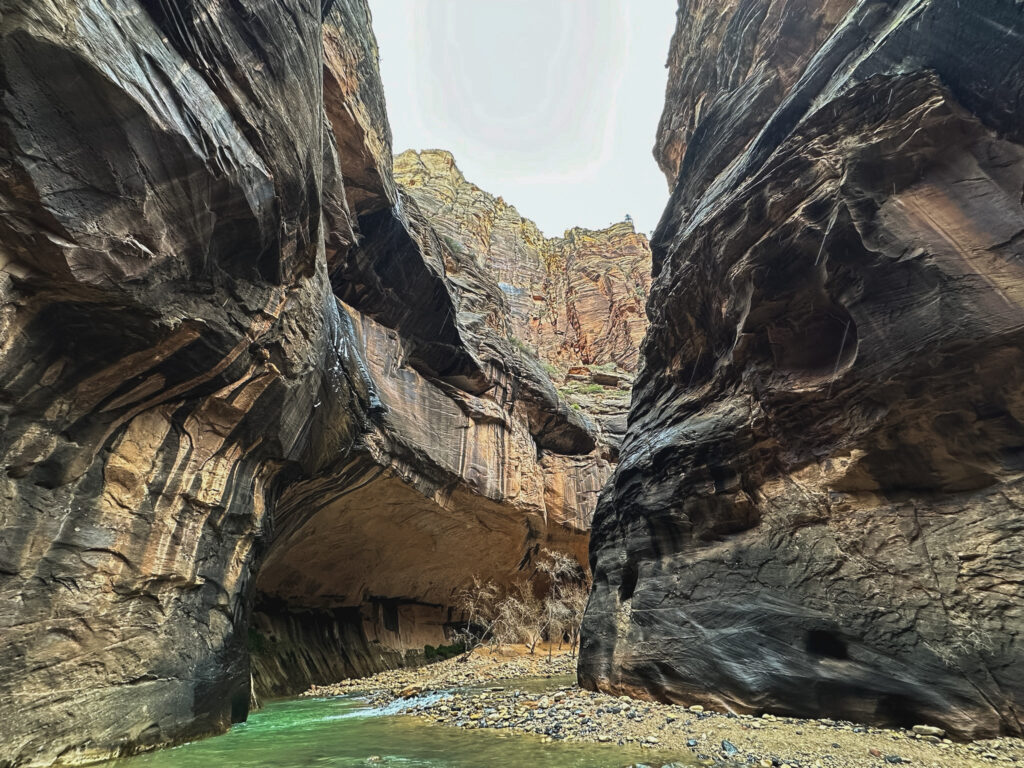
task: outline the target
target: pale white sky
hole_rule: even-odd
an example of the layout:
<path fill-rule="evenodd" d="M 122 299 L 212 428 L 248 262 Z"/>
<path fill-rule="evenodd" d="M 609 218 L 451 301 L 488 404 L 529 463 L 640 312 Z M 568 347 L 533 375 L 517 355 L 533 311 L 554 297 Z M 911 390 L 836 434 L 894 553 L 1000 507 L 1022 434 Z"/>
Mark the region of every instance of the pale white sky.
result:
<path fill-rule="evenodd" d="M 657 223 L 668 197 L 667 184 L 650 153 L 663 103 L 667 72 L 664 67 L 675 22 L 676 0 L 370 0 L 395 150 L 438 148 L 451 150 L 467 179 L 516 207 L 551 237 L 574 225 L 598 229 L 632 214 L 638 231 L 649 232 Z"/>

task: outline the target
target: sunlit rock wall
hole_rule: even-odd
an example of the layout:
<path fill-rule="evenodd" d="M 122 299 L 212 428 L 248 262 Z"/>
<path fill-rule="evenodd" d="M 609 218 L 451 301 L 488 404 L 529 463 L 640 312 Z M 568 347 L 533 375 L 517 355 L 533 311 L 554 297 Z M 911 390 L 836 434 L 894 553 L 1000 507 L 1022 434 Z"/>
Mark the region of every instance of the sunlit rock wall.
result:
<path fill-rule="evenodd" d="M 578 365 L 614 363 L 628 371 L 636 370 L 640 345 L 647 325 L 643 307 L 650 284 L 650 252 L 645 235 L 636 233 L 630 222 L 616 223 L 603 230 L 570 229 L 560 238 L 546 238 L 531 220 L 522 217 L 516 208 L 466 180 L 448 151 L 428 150 L 422 152 L 406 151 L 395 158 L 395 180 L 410 194 L 451 248 L 475 260 L 498 282 L 508 306 L 511 335 L 544 361 L 563 368 Z"/>

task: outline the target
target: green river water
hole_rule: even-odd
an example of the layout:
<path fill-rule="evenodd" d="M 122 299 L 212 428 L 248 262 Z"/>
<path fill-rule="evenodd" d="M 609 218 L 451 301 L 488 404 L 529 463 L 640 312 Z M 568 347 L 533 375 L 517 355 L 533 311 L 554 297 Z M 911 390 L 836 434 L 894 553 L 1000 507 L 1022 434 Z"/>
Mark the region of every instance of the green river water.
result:
<path fill-rule="evenodd" d="M 467 730 L 424 723 L 417 718 L 391 714 L 391 709 L 373 709 L 357 696 L 312 699 L 294 699 L 272 702 L 225 734 L 181 746 L 106 763 L 107 768 L 337 768 L 384 766 L 395 768 L 519 768 L 538 766 L 549 768 L 621 768 L 635 763 L 657 767 L 676 759 L 682 764 L 692 764 L 689 757 L 661 754 L 626 746 L 556 742 L 544 743 L 536 736 L 514 734 L 488 729 Z M 515 681 L 515 688 L 540 688 Z"/>

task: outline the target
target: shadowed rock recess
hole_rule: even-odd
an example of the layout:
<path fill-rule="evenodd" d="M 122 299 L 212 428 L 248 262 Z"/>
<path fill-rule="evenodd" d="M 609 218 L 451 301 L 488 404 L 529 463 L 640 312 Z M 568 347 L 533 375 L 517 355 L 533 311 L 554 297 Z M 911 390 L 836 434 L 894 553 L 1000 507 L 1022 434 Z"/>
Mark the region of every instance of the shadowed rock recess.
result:
<path fill-rule="evenodd" d="M 1024 714 L 1024 101 L 1024 5 L 1006 0 L 824 0 L 682 0 L 669 59 L 669 86 L 655 154 L 675 187 L 653 241 L 655 278 L 648 307 L 650 322 L 619 464 L 598 505 L 590 549 L 596 584 L 585 618 L 580 680 L 586 686 L 669 701 L 706 704 L 736 712 L 826 716 L 893 724 L 934 723 L 961 737 L 1023 733 Z"/>
<path fill-rule="evenodd" d="M 281 694 L 417 659 L 425 644 L 445 643 L 454 620 L 453 596 L 474 573 L 506 583 L 528 572 L 543 546 L 585 557 L 591 515 L 624 428 L 625 400 L 646 322 L 641 305 L 650 281 L 648 243 L 625 223 L 601 232 L 570 231 L 560 260 L 540 258 L 545 241 L 526 220 L 484 242 L 467 225 L 476 208 L 436 212 L 393 179 L 390 135 L 367 6 L 363 0 L 107 0 L 0 2 L 0 590 L 0 765 L 87 761 L 218 732 L 246 716 L 253 682 L 259 694 Z M 610 404 L 570 403 L 571 381 L 603 376 Z"/>

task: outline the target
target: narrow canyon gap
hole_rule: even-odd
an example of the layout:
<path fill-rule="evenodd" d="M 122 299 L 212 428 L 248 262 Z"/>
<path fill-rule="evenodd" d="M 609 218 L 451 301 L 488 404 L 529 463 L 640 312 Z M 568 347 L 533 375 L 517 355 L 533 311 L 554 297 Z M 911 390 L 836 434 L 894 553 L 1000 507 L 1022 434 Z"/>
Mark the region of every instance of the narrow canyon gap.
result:
<path fill-rule="evenodd" d="M 0 636 L 0 766 L 86 761 L 221 732 L 247 715 L 251 694 L 288 695 L 312 684 L 417 661 L 424 645 L 445 642 L 456 593 L 474 574 L 506 584 L 526 573 L 545 547 L 589 558 L 596 581 L 584 624 L 581 684 L 661 700 L 892 724 L 939 723 L 955 735 L 1022 734 L 1024 483 L 1024 6 L 1012 0 L 681 0 L 656 155 L 674 191 L 650 249 L 629 222 L 547 238 L 512 206 L 466 181 L 449 152 L 430 150 L 393 155 L 369 12 L 363 0 L 35 0 L 0 0 Z"/>

